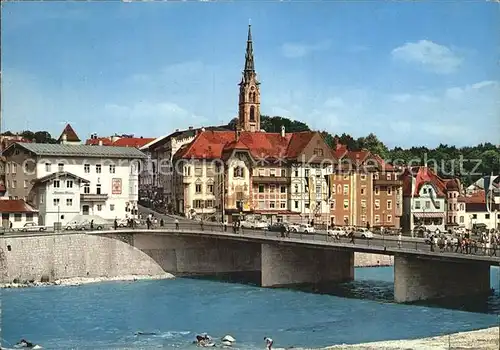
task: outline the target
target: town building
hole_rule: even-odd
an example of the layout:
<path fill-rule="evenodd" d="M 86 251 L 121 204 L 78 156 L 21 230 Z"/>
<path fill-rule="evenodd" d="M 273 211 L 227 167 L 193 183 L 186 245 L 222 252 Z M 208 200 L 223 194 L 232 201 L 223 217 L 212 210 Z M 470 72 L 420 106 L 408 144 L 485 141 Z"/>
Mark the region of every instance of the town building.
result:
<path fill-rule="evenodd" d="M 140 164 L 146 155 L 134 147 L 96 146 L 65 143 L 72 138 L 68 136 L 60 138 L 63 144 L 15 143 L 5 150 L 7 187 L 10 195 L 24 200 L 40 209 L 39 216 L 40 225 L 52 225 L 56 222 L 63 224 L 70 221 L 78 213 L 82 215 L 95 215 L 106 219 L 123 218 L 127 215 L 133 215 L 137 210 L 138 188 L 138 175 Z"/>
<path fill-rule="evenodd" d="M 33 223 L 38 226 L 38 211 L 30 205 L 23 200 L 19 200 L 0 199 L 0 213 L 2 217 L 2 229 L 18 229 L 23 227 L 27 223 Z"/>
<path fill-rule="evenodd" d="M 484 190 L 476 190 L 464 198 L 465 210 L 464 221 L 465 227 L 472 230 L 476 226 L 484 225 L 488 229 L 500 229 L 500 197 L 497 196 L 493 198 L 488 206 L 486 205 L 487 201 Z"/>

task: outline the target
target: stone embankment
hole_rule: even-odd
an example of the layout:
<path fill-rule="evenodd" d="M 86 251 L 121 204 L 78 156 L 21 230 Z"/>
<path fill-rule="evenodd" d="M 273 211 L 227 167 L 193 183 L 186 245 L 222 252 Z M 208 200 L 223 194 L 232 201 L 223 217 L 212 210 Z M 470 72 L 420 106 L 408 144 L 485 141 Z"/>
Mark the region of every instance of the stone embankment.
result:
<path fill-rule="evenodd" d="M 461 332 L 453 334 L 426 338 L 405 340 L 385 341 L 351 345 L 338 345 L 325 348 L 325 350 L 336 349 L 371 350 L 371 349 L 384 350 L 404 349 L 421 350 L 434 349 L 438 350 L 457 349 L 471 349 L 494 350 L 499 349 L 499 326 L 485 329 L 467 332 Z"/>
<path fill-rule="evenodd" d="M 354 264 L 355 267 L 370 267 L 389 266 L 393 266 L 394 260 L 393 256 L 377 254 L 363 253 L 355 253 Z"/>
<path fill-rule="evenodd" d="M 165 273 L 158 275 L 131 275 L 110 277 L 106 277 L 90 278 L 80 277 L 61 279 L 56 280 L 51 282 L 47 281 L 28 281 L 8 283 L 0 283 L 0 288 L 20 288 L 39 287 L 56 285 L 57 286 L 77 286 L 87 284 L 104 282 L 117 281 L 131 281 L 148 280 L 171 279 L 176 277 L 169 273 Z"/>

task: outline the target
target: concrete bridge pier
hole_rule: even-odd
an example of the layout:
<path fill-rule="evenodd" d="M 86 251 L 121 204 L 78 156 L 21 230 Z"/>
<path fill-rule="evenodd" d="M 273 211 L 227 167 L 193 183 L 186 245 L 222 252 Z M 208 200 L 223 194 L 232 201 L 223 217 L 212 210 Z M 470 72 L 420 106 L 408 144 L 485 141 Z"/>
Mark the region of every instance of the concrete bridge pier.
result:
<path fill-rule="evenodd" d="M 456 297 L 490 292 L 490 267 L 488 263 L 467 260 L 463 261 L 447 261 L 414 256 L 402 256 L 398 255 L 394 257 L 394 293 L 395 301 L 401 303 L 412 302 L 422 300 L 435 299 L 447 297 Z"/>
<path fill-rule="evenodd" d="M 354 252 L 321 249 L 293 246 L 288 246 L 272 243 L 267 244 L 263 243 L 261 249 L 261 287 L 279 287 L 295 285 L 306 283 L 335 282 L 345 282 L 354 280 Z"/>

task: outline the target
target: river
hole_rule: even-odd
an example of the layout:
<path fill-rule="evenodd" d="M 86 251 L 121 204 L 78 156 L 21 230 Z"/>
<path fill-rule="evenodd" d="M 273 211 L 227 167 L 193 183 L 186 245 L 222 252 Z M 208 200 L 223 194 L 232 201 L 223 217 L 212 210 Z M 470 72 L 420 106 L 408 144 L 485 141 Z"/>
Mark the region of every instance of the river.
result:
<path fill-rule="evenodd" d="M 2 307 L 2 345 L 11 345 L 23 337 L 48 349 L 146 349 L 162 347 L 189 348 L 197 332 L 207 332 L 217 338 L 229 333 L 236 338 L 239 349 L 264 349 L 263 336 L 271 336 L 275 341 L 275 347 L 321 347 L 336 344 L 425 337 L 498 325 L 497 314 L 500 310 L 499 268 L 492 268 L 491 280 L 495 293 L 487 299 L 448 301 L 446 307 L 423 305 L 403 305 L 392 303 L 393 291 L 393 267 L 357 268 L 354 282 L 330 290 L 330 294 L 316 294 L 300 291 L 277 289 L 264 289 L 253 286 L 204 280 L 182 279 L 129 282 L 110 282 L 72 287 L 55 286 L 25 289 L 5 289 L 1 291 Z M 135 336 L 136 331 L 157 332 L 152 336 Z"/>

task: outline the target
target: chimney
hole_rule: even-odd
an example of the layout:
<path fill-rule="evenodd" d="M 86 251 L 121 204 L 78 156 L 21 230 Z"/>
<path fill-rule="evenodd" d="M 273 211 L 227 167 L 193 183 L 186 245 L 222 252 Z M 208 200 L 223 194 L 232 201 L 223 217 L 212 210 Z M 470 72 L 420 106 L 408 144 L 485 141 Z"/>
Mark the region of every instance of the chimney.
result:
<path fill-rule="evenodd" d="M 189 126 L 188 129 L 189 130 L 193 130 L 193 126 Z"/>
<path fill-rule="evenodd" d="M 204 126 L 203 128 L 202 126 L 201 131 L 204 132 L 205 130 Z"/>
<path fill-rule="evenodd" d="M 101 140 L 99 140 L 98 143 L 99 146 L 102 146 L 103 145 L 103 141 Z"/>
<path fill-rule="evenodd" d="M 175 129 L 175 132 L 179 132 L 179 129 Z"/>
<path fill-rule="evenodd" d="M 67 143 L 67 137 L 66 133 L 63 133 L 62 138 L 62 142 L 63 144 Z"/>
<path fill-rule="evenodd" d="M 281 127 L 281 137 L 283 137 L 284 139 L 285 135 L 285 127 L 283 124 Z"/>

